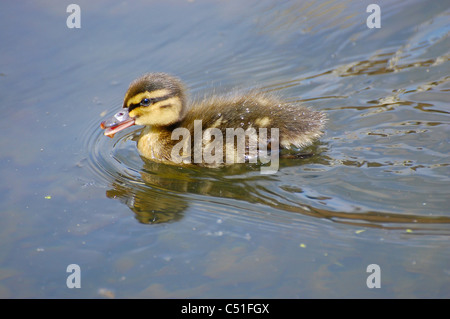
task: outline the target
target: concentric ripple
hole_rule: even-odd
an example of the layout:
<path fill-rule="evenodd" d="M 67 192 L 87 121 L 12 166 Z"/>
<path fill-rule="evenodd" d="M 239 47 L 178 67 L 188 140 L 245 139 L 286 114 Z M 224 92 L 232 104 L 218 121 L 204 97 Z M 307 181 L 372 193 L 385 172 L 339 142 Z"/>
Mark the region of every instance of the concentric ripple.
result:
<path fill-rule="evenodd" d="M 126 130 L 126 132 L 121 132 L 114 138 L 109 138 L 104 136 L 97 121 L 90 124 L 84 137 L 84 144 L 89 150 L 89 166 L 103 181 L 107 182 L 118 179 L 123 179 L 128 182 L 130 181 L 139 182 L 139 172 L 142 166 L 142 161 L 136 152 L 133 140 L 134 137 L 139 134 L 139 130 Z"/>

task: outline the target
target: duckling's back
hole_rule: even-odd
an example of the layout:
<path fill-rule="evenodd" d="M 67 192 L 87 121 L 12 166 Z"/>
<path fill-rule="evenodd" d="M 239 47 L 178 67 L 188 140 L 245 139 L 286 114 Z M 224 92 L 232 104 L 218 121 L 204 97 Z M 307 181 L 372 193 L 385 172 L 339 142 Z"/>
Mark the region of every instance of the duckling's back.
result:
<path fill-rule="evenodd" d="M 279 136 L 279 147 L 286 148 L 294 147 L 299 148 L 304 147 L 312 143 L 323 134 L 322 130 L 326 121 L 325 113 L 319 111 L 315 111 L 299 104 L 286 102 L 270 94 L 253 91 L 243 94 L 232 94 L 221 96 L 215 96 L 206 99 L 198 104 L 191 106 L 183 120 L 179 123 L 178 127 L 184 127 L 193 132 L 193 125 L 195 120 L 202 120 L 202 129 L 215 128 L 221 130 L 224 136 L 227 128 L 241 128 L 245 131 L 253 127 L 258 132 L 260 128 L 273 129 L 278 128 Z"/>

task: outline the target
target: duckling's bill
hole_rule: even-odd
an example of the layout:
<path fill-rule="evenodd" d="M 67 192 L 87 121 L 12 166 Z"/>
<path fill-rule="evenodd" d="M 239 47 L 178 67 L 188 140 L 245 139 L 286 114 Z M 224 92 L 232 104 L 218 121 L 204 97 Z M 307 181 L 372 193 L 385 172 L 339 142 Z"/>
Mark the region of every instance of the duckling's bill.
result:
<path fill-rule="evenodd" d="M 112 138 L 118 132 L 135 124 L 135 120 L 129 116 L 128 111 L 127 109 L 120 111 L 113 116 L 101 122 L 100 127 L 105 130 L 104 135 Z"/>

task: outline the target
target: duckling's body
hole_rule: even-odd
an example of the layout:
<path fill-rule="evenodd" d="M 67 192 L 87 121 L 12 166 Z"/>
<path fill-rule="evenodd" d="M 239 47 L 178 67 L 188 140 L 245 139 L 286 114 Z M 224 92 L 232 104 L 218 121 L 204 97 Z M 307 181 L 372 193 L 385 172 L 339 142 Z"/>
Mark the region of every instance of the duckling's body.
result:
<path fill-rule="evenodd" d="M 235 150 L 237 155 L 237 139 L 226 137 L 232 132 L 245 132 L 247 137 L 246 152 L 249 153 L 249 140 L 254 139 L 259 142 L 258 146 L 272 148 L 278 144 L 280 148 L 300 148 L 309 145 L 321 136 L 326 117 L 322 112 L 314 111 L 296 103 L 285 102 L 272 95 L 255 91 L 251 91 L 244 94 L 232 94 L 221 96 L 214 96 L 187 107 L 185 99 L 185 90 L 180 80 L 164 73 L 153 73 L 144 76 L 132 82 L 125 97 L 123 106 L 133 124 L 146 125 L 138 141 L 137 148 L 142 156 L 151 160 L 179 164 L 180 159 L 174 159 L 173 150 L 177 147 L 177 154 L 181 154 L 184 163 L 188 162 L 200 165 L 215 166 L 232 162 L 227 156 L 227 148 Z M 217 155 L 221 146 L 223 156 L 215 157 L 215 162 L 207 161 L 198 161 L 198 157 L 194 158 L 198 145 L 208 154 Z M 104 135 L 114 135 L 122 123 L 109 124 L 106 120 L 101 126 L 107 130 Z M 197 136 L 203 137 L 202 143 L 198 144 Z M 279 139 L 273 140 L 278 136 L 274 133 L 278 133 Z M 211 144 L 212 140 L 217 144 Z"/>

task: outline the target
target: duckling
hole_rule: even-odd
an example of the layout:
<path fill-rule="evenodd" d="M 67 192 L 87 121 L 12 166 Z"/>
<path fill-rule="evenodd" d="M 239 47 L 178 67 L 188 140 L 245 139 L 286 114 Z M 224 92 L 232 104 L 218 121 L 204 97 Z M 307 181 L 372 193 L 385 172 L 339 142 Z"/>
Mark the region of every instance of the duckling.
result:
<path fill-rule="evenodd" d="M 101 122 L 101 128 L 105 130 L 104 135 L 113 137 L 115 133 L 133 125 L 144 125 L 137 143 L 138 150 L 143 157 L 153 161 L 171 164 L 189 163 L 204 166 L 216 167 L 225 164 L 242 162 L 242 157 L 251 163 L 254 159 L 250 154 L 256 144 L 259 150 L 275 150 L 295 148 L 302 148 L 311 144 L 323 134 L 322 130 L 326 121 L 325 114 L 295 103 L 284 101 L 273 95 L 255 90 L 242 94 L 234 93 L 221 96 L 213 96 L 188 106 L 185 86 L 177 77 L 164 73 L 149 73 L 133 81 L 125 94 L 122 110 L 109 119 Z M 244 157 L 242 149 L 236 145 L 245 140 Z M 244 139 L 240 140 L 239 133 L 244 133 Z"/>

